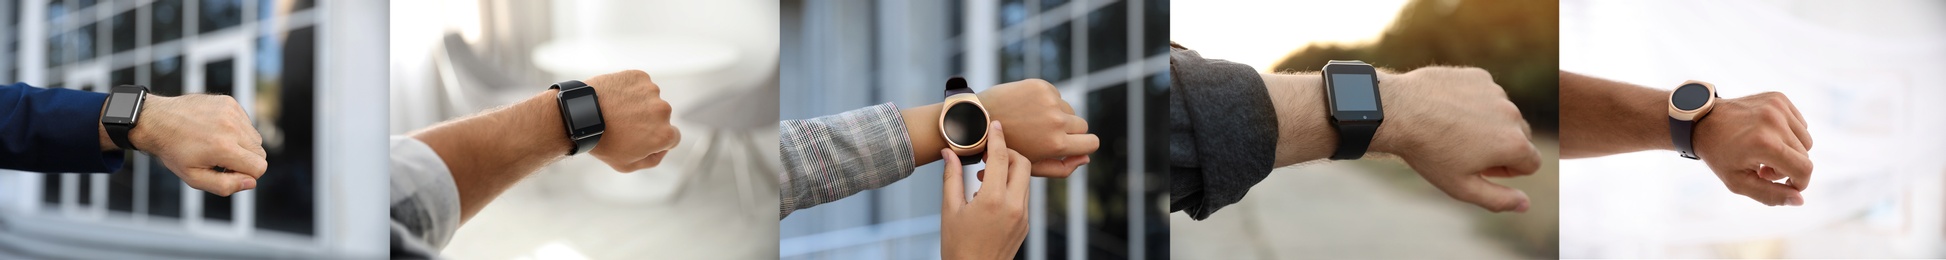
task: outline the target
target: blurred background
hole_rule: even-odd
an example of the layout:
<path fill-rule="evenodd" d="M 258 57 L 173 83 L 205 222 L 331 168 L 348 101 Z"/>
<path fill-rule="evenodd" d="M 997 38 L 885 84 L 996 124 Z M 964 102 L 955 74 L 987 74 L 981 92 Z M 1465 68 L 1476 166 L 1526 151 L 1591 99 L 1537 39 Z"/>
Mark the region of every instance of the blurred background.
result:
<path fill-rule="evenodd" d="M 1266 72 L 1316 73 L 1328 59 L 1358 59 L 1399 73 L 1430 65 L 1469 66 L 1487 69 L 1516 105 L 1535 132 L 1532 142 L 1542 152 L 1543 168 L 1531 176 L 1492 180 L 1525 192 L 1532 199 L 1529 212 L 1522 214 L 1494 214 L 1446 196 L 1397 159 L 1308 164 L 1276 169 L 1241 201 L 1200 222 L 1181 214 L 1171 214 L 1173 256 L 1186 259 L 1386 258 L 1423 259 L 1478 259 L 1553 258 L 1557 255 L 1558 149 L 1557 2 L 1512 0 L 1420 1 L 1180 1 L 1173 6 L 1170 39 L 1211 59 L 1225 59 L 1245 64 Z"/>
<path fill-rule="evenodd" d="M 0 170 L 0 258 L 138 259 L 143 258 L 376 258 L 385 254 L 385 210 L 372 205 L 384 205 L 384 155 L 369 152 L 383 149 L 381 122 L 368 119 L 385 115 L 386 105 L 368 97 L 383 88 L 378 76 L 385 53 L 351 51 L 381 47 L 384 39 L 360 31 L 385 30 L 382 14 L 386 7 L 373 1 L 245 0 L 16 0 L 0 1 L 0 82 L 24 82 L 35 86 L 104 92 L 119 84 L 147 84 L 154 94 L 168 96 L 196 93 L 228 94 L 242 105 L 263 137 L 270 167 L 255 189 L 224 198 L 188 187 L 156 159 L 134 152 L 116 173 L 31 173 Z"/>
<path fill-rule="evenodd" d="M 782 1 L 784 83 L 781 118 L 802 120 L 890 102 L 906 108 L 941 102 L 945 79 L 963 75 L 976 91 L 996 84 L 1037 77 L 1053 83 L 1103 143 L 1091 162 L 1066 179 L 1033 179 L 1029 235 L 1017 259 L 1167 259 L 1169 228 L 1164 218 L 1168 198 L 1161 188 L 1165 177 L 1167 70 L 1168 1 L 970 0 L 926 1 L 848 0 L 840 1 Z M 794 213 L 780 222 L 779 258 L 790 259 L 938 259 L 942 167 L 935 163 L 918 167 L 906 180 Z"/>
<path fill-rule="evenodd" d="M 1946 56 L 1946 3 L 1935 1 L 1777 1 L 1731 0 L 1727 1 L 1564 1 L 1561 6 L 1561 69 L 1665 90 L 1691 79 L 1713 82 L 1725 99 L 1776 90 L 1788 95 L 1807 121 L 1817 144 L 1810 156 L 1816 166 L 1814 185 L 1803 193 L 1806 203 L 1800 207 L 1767 207 L 1729 191 L 1704 165 L 1663 150 L 1562 162 L 1562 257 L 1574 258 L 1946 258 L 1946 217 L 1946 161 L 1945 117 L 1946 105 L 1936 101 L 1946 96 Z"/>
<path fill-rule="evenodd" d="M 575 156 L 549 166 L 503 194 L 460 229 L 442 254 L 456 259 L 559 258 L 629 259 L 646 257 L 685 259 L 735 259 L 770 258 L 776 254 L 778 185 L 773 173 L 782 171 L 777 146 L 778 3 L 771 1 L 621 1 L 437 0 L 439 1 L 391 1 L 390 134 L 405 134 L 441 121 L 476 113 L 537 95 L 555 82 L 632 69 L 644 70 L 662 89 L 661 96 L 675 108 L 671 123 L 683 131 L 681 142 L 658 167 L 626 174 L 616 172 L 592 156 Z"/>

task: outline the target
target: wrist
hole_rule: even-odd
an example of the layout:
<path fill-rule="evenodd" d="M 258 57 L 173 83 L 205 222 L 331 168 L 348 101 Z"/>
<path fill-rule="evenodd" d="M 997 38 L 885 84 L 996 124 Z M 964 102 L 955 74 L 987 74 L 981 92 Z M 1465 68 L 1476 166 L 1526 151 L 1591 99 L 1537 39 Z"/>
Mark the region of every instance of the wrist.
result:
<path fill-rule="evenodd" d="M 167 125 L 168 116 L 157 117 L 152 115 L 166 114 L 170 109 L 174 109 L 179 101 L 178 97 L 166 97 L 150 94 L 144 97 L 142 109 L 136 111 L 138 120 L 135 125 L 128 133 L 128 141 L 137 148 L 151 151 L 162 150 L 162 145 L 156 141 L 164 127 L 157 125 Z M 120 148 L 110 141 L 106 147 Z"/>
<path fill-rule="evenodd" d="M 1406 149 L 1419 146 L 1412 131 L 1417 124 L 1415 121 L 1420 118 L 1422 111 L 1418 107 L 1422 101 L 1418 100 L 1421 96 L 1419 82 L 1407 74 L 1396 74 L 1380 73 L 1379 91 L 1384 94 L 1380 98 L 1386 112 L 1383 124 L 1379 127 L 1370 144 L 1369 151 L 1391 154 L 1398 154 Z"/>
<path fill-rule="evenodd" d="M 902 110 L 901 114 L 912 149 L 915 166 L 928 164 L 942 159 L 939 151 L 946 147 L 937 122 L 943 106 L 938 103 Z"/>

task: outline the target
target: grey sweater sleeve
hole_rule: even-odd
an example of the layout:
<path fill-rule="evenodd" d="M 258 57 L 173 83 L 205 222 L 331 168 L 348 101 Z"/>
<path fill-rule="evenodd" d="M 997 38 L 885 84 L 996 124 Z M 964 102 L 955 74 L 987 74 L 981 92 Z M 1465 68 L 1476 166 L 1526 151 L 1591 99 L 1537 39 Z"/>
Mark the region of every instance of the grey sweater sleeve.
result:
<path fill-rule="evenodd" d="M 1250 66 L 1223 60 L 1205 59 L 1198 52 L 1177 47 L 1171 53 L 1172 94 L 1169 101 L 1171 121 L 1170 138 L 1170 171 L 1171 211 L 1186 211 L 1193 219 L 1202 220 L 1221 208 L 1239 201 L 1251 187 L 1263 180 L 1273 168 L 1278 129 L 1274 107 L 1260 75 Z"/>
<path fill-rule="evenodd" d="M 787 120 L 780 122 L 780 149 L 786 170 L 781 181 L 780 219 L 794 211 L 837 200 L 865 190 L 880 188 L 909 176 L 915 168 L 911 145 L 900 110 L 890 103 L 845 112 L 840 114 L 802 120 Z"/>

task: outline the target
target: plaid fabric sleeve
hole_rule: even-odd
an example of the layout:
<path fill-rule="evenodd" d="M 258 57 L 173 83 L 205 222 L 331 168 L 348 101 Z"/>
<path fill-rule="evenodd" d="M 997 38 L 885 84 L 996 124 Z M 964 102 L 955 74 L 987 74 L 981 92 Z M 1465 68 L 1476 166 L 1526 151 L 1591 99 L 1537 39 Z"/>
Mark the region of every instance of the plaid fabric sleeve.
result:
<path fill-rule="evenodd" d="M 797 210 L 837 200 L 865 190 L 883 187 L 906 177 L 915 169 L 910 142 L 899 109 L 891 102 L 845 112 L 840 114 L 802 120 L 787 120 L 780 122 L 780 149 L 787 173 L 780 176 L 782 185 L 780 209 L 780 219 Z"/>

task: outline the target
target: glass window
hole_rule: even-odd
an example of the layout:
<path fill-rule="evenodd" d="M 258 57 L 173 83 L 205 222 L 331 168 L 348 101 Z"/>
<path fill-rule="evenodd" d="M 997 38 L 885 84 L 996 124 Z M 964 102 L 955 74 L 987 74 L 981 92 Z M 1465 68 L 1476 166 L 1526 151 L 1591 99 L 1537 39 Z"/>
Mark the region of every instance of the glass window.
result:
<path fill-rule="evenodd" d="M 1002 82 L 1010 82 L 1024 79 L 1027 77 L 1026 62 L 1026 57 L 1024 49 L 1023 42 L 1016 41 L 1012 43 L 1005 45 L 1000 53 L 1000 69 Z"/>
<path fill-rule="evenodd" d="M 1042 32 L 1038 40 L 1038 44 L 1040 71 L 1038 77 L 1051 82 L 1057 82 L 1069 78 L 1071 74 L 1072 55 L 1071 51 L 1072 45 L 1070 23 L 1064 23 Z"/>
<path fill-rule="evenodd" d="M 46 15 L 45 16 L 48 21 L 57 21 L 68 12 L 67 7 L 61 0 L 50 0 L 45 8 Z"/>
<path fill-rule="evenodd" d="M 116 86 L 127 84 L 135 84 L 136 72 L 137 67 L 131 66 L 114 70 L 110 75 L 110 80 L 107 85 Z"/>
<path fill-rule="evenodd" d="M 205 93 L 222 94 L 234 93 L 236 69 L 235 59 L 224 59 L 205 64 L 203 72 L 204 76 Z M 233 198 L 220 196 L 205 192 L 199 193 L 204 197 L 203 210 L 203 218 L 228 221 L 233 220 Z"/>
<path fill-rule="evenodd" d="M 67 50 L 65 42 L 63 40 L 64 35 L 56 32 L 55 34 L 47 38 L 47 46 L 46 59 L 49 67 L 57 67 L 65 63 L 64 57 Z M 50 73 L 57 70 L 49 69 Z M 50 75 L 49 79 L 57 78 Z"/>
<path fill-rule="evenodd" d="M 117 53 L 130 50 L 136 48 L 136 13 L 133 9 L 116 15 L 112 18 L 111 25 L 112 53 Z"/>
<path fill-rule="evenodd" d="M 964 30 L 963 18 L 964 14 L 964 9 L 962 0 L 949 0 L 945 2 L 945 8 L 947 17 L 946 24 L 947 28 L 946 29 L 948 37 L 955 37 L 961 35 Z"/>
<path fill-rule="evenodd" d="M 1044 12 L 1053 9 L 1069 2 L 1068 0 L 1040 0 L 1040 11 Z"/>
<path fill-rule="evenodd" d="M 182 0 L 157 0 L 148 9 L 152 12 L 151 19 L 152 32 L 151 33 L 152 43 L 159 43 L 178 39 L 182 37 L 183 33 L 185 12 Z"/>
<path fill-rule="evenodd" d="M 200 0 L 200 11 L 197 16 L 200 18 L 198 33 L 207 33 L 218 30 L 237 26 L 241 24 L 242 20 L 242 4 L 241 0 Z"/>
<path fill-rule="evenodd" d="M 150 77 L 147 83 L 153 93 L 160 95 L 173 96 L 182 94 L 182 87 L 185 81 L 183 64 L 181 56 L 166 57 L 159 58 L 152 62 L 150 66 L 151 70 Z"/>
<path fill-rule="evenodd" d="M 1022 0 L 1003 0 L 1000 4 L 998 12 L 1000 16 L 999 23 L 999 27 L 1004 28 L 1024 21 L 1028 15 L 1028 11 L 1026 6 Z"/>
<path fill-rule="evenodd" d="M 1169 5 L 1168 0 L 1144 0 L 1144 26 L 1143 30 L 1144 34 L 1144 49 L 1146 54 L 1151 55 L 1164 55 L 1169 51 L 1168 41 L 1169 31 L 1168 27 L 1169 23 Z"/>
<path fill-rule="evenodd" d="M 97 50 L 102 46 L 102 42 L 97 40 L 97 24 L 91 23 L 81 27 L 79 30 L 69 34 L 74 48 L 69 48 L 75 52 L 75 56 L 69 61 L 83 61 L 95 58 Z"/>
<path fill-rule="evenodd" d="M 149 180 L 147 184 L 148 188 L 148 215 L 176 218 L 181 218 L 182 204 L 181 189 L 185 186 L 177 176 L 163 165 L 159 159 L 148 157 Z"/>
<path fill-rule="evenodd" d="M 1090 72 L 1096 71 L 1116 66 L 1126 62 L 1128 54 L 1127 19 L 1127 6 L 1125 2 L 1117 2 L 1091 12 L 1085 17 L 1089 38 L 1089 55 L 1088 68 Z"/>
<path fill-rule="evenodd" d="M 253 115 L 258 122 L 272 122 L 258 125 L 260 129 L 271 128 L 284 136 L 277 142 L 265 142 L 270 167 L 260 180 L 256 208 L 257 228 L 310 235 L 315 233 L 315 187 L 317 180 L 315 173 L 315 132 L 315 85 L 316 37 L 315 26 L 291 30 L 280 43 L 276 34 L 259 36 L 254 70 L 256 94 L 260 95 L 258 107 L 269 107 L 278 114 L 259 113 Z"/>

